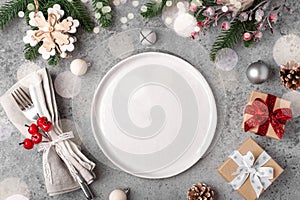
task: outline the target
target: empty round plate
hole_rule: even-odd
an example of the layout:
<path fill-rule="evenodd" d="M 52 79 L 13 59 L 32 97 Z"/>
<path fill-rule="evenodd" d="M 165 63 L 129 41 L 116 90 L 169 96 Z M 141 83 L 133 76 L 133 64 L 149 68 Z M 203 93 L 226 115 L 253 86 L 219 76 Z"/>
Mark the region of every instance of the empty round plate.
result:
<path fill-rule="evenodd" d="M 200 72 L 187 62 L 180 58 L 169 54 L 156 52 L 147 52 L 134 55 L 123 60 L 110 69 L 101 81 L 95 92 L 92 104 L 91 114 L 93 134 L 98 144 L 107 158 L 122 170 L 136 176 L 147 178 L 163 178 L 176 175 L 186 170 L 198 161 L 209 147 L 215 132 L 217 121 L 217 111 L 214 97 L 208 84 Z"/>

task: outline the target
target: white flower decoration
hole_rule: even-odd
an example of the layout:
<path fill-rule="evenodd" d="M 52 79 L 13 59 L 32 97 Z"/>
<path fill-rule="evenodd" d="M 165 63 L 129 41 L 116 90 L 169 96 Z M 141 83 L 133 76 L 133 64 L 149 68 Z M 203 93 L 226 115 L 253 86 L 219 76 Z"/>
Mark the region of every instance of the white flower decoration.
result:
<path fill-rule="evenodd" d="M 38 27 L 38 30 L 30 30 L 26 32 L 26 36 L 22 39 L 26 44 L 30 44 L 32 46 L 36 46 L 40 42 L 42 42 L 42 46 L 40 47 L 38 51 L 44 59 L 48 59 L 52 56 L 57 52 L 61 54 L 67 51 L 73 51 L 75 47 L 73 43 L 76 41 L 76 38 L 67 33 L 76 33 L 77 29 L 79 25 L 79 21 L 70 17 L 65 18 L 61 22 L 60 19 L 64 16 L 64 12 L 58 4 L 55 4 L 52 8 L 48 8 L 48 19 L 46 20 L 42 12 L 31 12 L 29 15 L 30 20 L 29 23 L 31 26 Z"/>

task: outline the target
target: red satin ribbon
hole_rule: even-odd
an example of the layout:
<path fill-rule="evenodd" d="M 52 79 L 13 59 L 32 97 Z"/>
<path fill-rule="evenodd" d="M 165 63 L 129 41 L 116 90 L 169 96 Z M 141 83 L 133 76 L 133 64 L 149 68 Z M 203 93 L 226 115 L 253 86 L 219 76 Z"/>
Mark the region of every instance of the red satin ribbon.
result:
<path fill-rule="evenodd" d="M 265 101 L 260 98 L 256 98 L 251 105 L 247 105 L 245 110 L 245 114 L 249 114 L 254 116 L 244 122 L 244 129 L 246 132 L 256 127 L 256 126 L 260 126 L 258 128 L 257 134 L 260 135 L 264 136 L 267 134 L 270 123 L 271 124 L 277 136 L 281 139 L 284 133 L 284 130 L 283 125 L 285 125 L 287 120 L 293 119 L 292 118 L 292 113 L 291 109 L 287 108 L 281 108 L 274 110 L 274 108 L 277 97 L 272 95 L 268 94 L 266 100 L 267 101 Z"/>

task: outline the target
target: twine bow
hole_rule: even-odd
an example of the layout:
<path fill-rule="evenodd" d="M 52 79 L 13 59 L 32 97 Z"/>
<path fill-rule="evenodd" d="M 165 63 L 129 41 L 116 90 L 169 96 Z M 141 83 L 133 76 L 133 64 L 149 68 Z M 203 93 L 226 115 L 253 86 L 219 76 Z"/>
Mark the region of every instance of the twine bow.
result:
<path fill-rule="evenodd" d="M 44 17 L 36 15 L 35 19 L 39 27 L 39 29 L 34 32 L 33 38 L 37 40 L 38 41 L 43 41 L 43 45 L 47 51 L 52 51 L 50 50 L 54 48 L 61 54 L 62 52 L 59 47 L 56 43 L 60 45 L 65 45 L 70 43 L 69 38 L 70 36 L 64 33 L 69 30 L 73 23 L 67 20 L 63 20 L 60 24 L 58 24 L 58 20 L 57 13 L 50 13 L 49 12 L 47 22 Z"/>
<path fill-rule="evenodd" d="M 56 147 L 56 152 L 60 155 L 62 155 L 61 150 L 58 144 L 60 142 L 73 138 L 74 136 L 72 131 L 64 133 L 63 133 L 59 135 L 58 136 L 57 138 L 51 141 L 45 142 L 40 144 L 38 148 L 39 153 L 40 152 L 43 151 L 43 156 L 44 172 L 46 179 L 48 179 L 51 184 L 53 184 L 52 176 L 51 174 L 51 170 L 48 159 L 49 153 L 51 148 L 54 146 Z"/>
<path fill-rule="evenodd" d="M 54 13 L 49 13 L 48 16 L 48 27 L 47 29 L 43 28 L 45 29 L 40 29 L 36 32 L 35 33 L 34 35 L 37 37 L 39 37 L 46 33 L 50 33 L 54 31 L 55 29 L 55 25 L 57 24 L 58 20 L 58 19 Z"/>
<path fill-rule="evenodd" d="M 273 178 L 273 168 L 271 167 L 264 167 L 262 166 L 272 158 L 264 151 L 260 154 L 256 161 L 254 163 L 254 157 L 253 155 L 249 150 L 245 156 L 241 155 L 239 151 L 234 151 L 232 155 L 229 156 L 238 166 L 237 170 L 231 175 L 239 175 L 233 179 L 229 184 L 233 187 L 234 190 L 238 190 L 245 182 L 250 175 L 250 182 L 256 194 L 257 199 L 259 197 L 263 189 L 265 190 L 271 185 L 271 181 L 270 180 L 268 180 Z"/>
<path fill-rule="evenodd" d="M 272 95 L 268 94 L 266 101 L 265 101 L 260 98 L 256 98 L 251 105 L 247 105 L 245 110 L 245 114 L 249 114 L 254 116 L 244 122 L 244 129 L 246 132 L 258 126 L 258 129 L 257 134 L 264 136 L 267 134 L 270 123 L 273 128 L 276 135 L 281 139 L 284 133 L 284 130 L 283 125 L 285 125 L 287 120 L 293 119 L 292 118 L 292 113 L 291 109 L 287 108 L 281 108 L 274 110 L 274 108 L 277 97 Z"/>

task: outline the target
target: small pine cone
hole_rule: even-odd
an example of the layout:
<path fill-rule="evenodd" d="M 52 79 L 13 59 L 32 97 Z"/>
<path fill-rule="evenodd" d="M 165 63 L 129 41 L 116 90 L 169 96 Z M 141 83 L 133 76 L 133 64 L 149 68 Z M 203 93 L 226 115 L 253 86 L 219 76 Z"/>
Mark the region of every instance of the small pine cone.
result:
<path fill-rule="evenodd" d="M 282 83 L 285 87 L 290 89 L 297 90 L 300 86 L 300 64 L 293 62 L 295 61 L 291 61 L 284 65 L 281 65 L 280 76 Z"/>
<path fill-rule="evenodd" d="M 213 200 L 214 198 L 214 193 L 212 189 L 208 186 L 205 184 L 197 183 L 199 184 L 193 184 L 193 186 L 188 190 L 187 195 L 187 200 Z"/>

